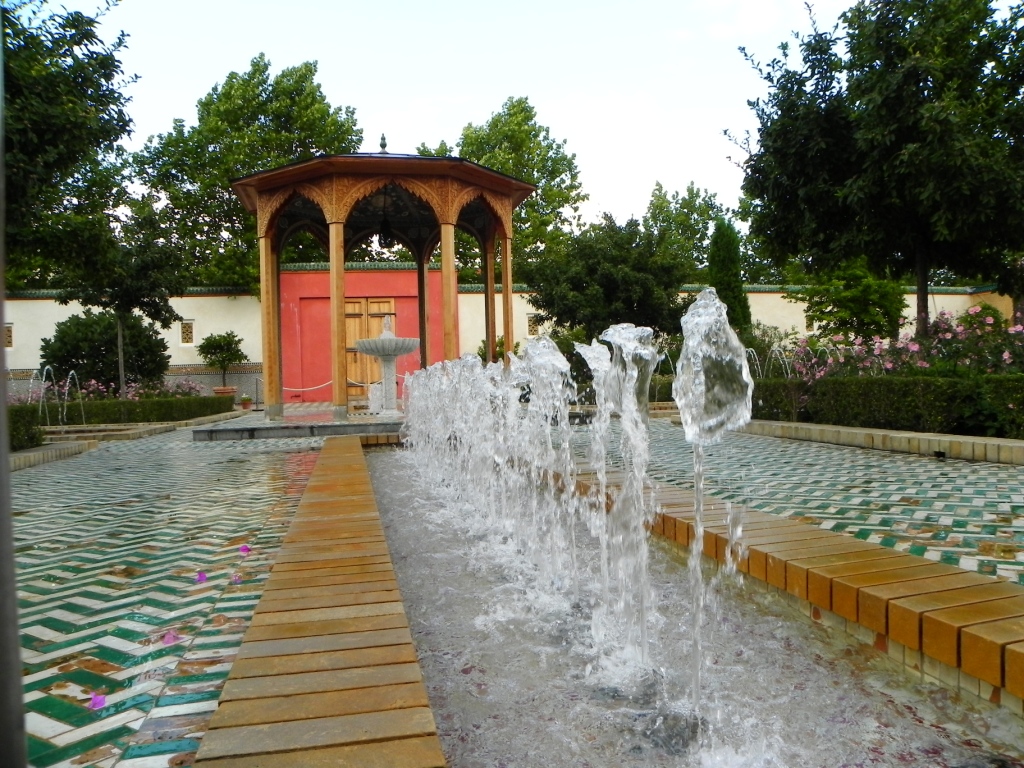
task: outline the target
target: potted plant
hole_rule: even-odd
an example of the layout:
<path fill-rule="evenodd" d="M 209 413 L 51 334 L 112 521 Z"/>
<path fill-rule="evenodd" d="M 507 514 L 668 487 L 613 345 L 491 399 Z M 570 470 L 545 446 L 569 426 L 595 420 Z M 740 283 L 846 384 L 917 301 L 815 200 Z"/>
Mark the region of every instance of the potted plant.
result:
<path fill-rule="evenodd" d="M 229 331 L 225 333 L 208 335 L 196 346 L 196 350 L 200 357 L 206 365 L 220 370 L 222 378 L 222 386 L 213 388 L 214 394 L 221 395 L 234 395 L 237 391 L 237 387 L 228 387 L 226 380 L 227 369 L 231 366 L 249 361 L 247 357 L 241 348 L 242 339 L 233 332 Z"/>
<path fill-rule="evenodd" d="M 246 394 L 243 394 L 240 399 L 240 405 L 243 410 L 249 410 L 252 405 L 252 398 Z"/>

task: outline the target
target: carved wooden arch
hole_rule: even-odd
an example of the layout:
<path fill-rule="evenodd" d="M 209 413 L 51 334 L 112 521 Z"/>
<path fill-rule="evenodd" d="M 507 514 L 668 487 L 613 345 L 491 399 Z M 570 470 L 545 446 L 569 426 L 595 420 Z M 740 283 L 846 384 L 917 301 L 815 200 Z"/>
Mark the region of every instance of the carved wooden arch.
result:
<path fill-rule="evenodd" d="M 495 233 L 509 238 L 511 231 L 511 207 L 506 199 L 479 187 L 470 187 L 463 191 L 458 197 L 458 208 L 459 214 L 467 205 L 479 198 L 490 211 L 495 220 Z"/>
<path fill-rule="evenodd" d="M 257 233 L 258 237 L 265 237 L 270 235 L 280 214 L 295 196 L 301 196 L 320 208 L 329 223 L 327 200 L 323 190 L 312 184 L 306 183 L 296 185 L 259 193 L 258 200 Z"/>

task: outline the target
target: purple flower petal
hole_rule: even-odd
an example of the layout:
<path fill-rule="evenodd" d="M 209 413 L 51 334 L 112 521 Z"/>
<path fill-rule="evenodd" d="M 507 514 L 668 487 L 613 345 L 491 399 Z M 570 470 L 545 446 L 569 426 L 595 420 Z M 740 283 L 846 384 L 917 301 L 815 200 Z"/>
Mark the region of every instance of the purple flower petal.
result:
<path fill-rule="evenodd" d="M 244 556 L 248 555 L 251 551 L 251 548 L 247 545 L 244 544 L 239 547 L 239 552 Z"/>
<path fill-rule="evenodd" d="M 197 583 L 203 583 L 207 581 L 207 574 L 203 571 L 198 571 L 194 581 Z"/>
<path fill-rule="evenodd" d="M 103 708 L 106 703 L 106 699 L 105 695 L 93 692 L 91 695 L 91 699 L 88 705 L 87 705 L 89 709 L 95 710 Z"/>

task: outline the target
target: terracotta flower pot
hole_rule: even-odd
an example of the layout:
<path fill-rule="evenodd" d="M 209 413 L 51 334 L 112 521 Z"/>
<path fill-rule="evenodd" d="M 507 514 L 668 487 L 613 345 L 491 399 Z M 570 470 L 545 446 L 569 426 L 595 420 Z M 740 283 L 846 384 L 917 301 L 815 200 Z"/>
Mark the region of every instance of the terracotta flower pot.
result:
<path fill-rule="evenodd" d="M 237 386 L 216 386 L 212 388 L 212 390 L 214 395 L 229 395 L 234 396 L 237 392 Z"/>

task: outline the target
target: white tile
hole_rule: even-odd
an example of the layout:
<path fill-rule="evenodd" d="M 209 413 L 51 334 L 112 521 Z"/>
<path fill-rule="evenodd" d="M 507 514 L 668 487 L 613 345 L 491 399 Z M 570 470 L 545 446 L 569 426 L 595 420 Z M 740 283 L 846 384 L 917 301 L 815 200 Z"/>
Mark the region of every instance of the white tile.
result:
<path fill-rule="evenodd" d="M 209 700 L 154 708 L 149 712 L 149 717 L 153 718 L 178 716 L 206 712 L 212 712 L 217 709 L 218 703 L 216 700 Z"/>
<path fill-rule="evenodd" d="M 92 723 L 86 726 L 68 731 L 49 740 L 57 746 L 65 746 L 75 743 L 98 733 L 107 731 L 145 717 L 145 714 L 135 709 L 130 709 L 123 712 Z"/>
<path fill-rule="evenodd" d="M 25 716 L 25 727 L 28 733 L 34 736 L 44 739 L 47 739 L 73 729 L 70 725 L 50 718 L 44 715 L 34 712 L 27 712 Z"/>
<path fill-rule="evenodd" d="M 142 650 L 149 650 L 142 645 L 124 639 L 107 635 L 96 638 L 92 641 L 97 645 L 99 645 L 128 653 L 133 653 Z"/>

